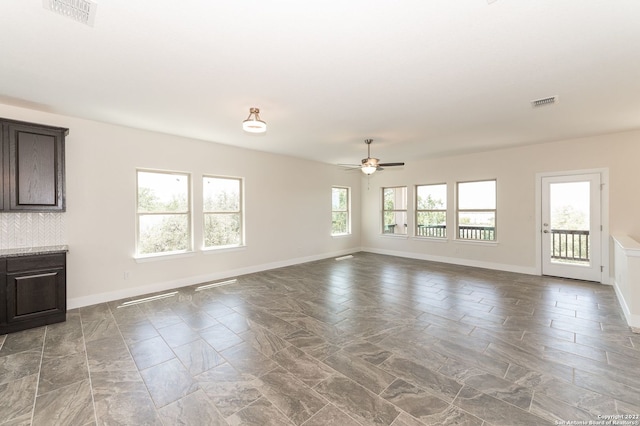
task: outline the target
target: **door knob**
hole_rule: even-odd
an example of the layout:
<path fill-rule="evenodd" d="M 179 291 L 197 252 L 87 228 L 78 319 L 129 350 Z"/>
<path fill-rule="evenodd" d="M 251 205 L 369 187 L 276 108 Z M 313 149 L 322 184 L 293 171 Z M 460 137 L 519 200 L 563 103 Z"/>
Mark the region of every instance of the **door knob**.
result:
<path fill-rule="evenodd" d="M 543 233 L 549 233 L 550 231 L 545 229 L 544 231 L 543 229 Z"/>

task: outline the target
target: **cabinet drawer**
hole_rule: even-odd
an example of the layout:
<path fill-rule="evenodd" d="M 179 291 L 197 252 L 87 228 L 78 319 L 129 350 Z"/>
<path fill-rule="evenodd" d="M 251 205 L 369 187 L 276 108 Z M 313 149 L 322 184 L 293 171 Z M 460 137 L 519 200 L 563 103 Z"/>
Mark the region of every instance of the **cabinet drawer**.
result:
<path fill-rule="evenodd" d="M 7 259 L 6 266 L 6 272 L 34 271 L 61 267 L 59 268 L 65 267 L 65 261 L 66 257 L 65 254 L 51 254 L 45 255 L 27 256 Z"/>

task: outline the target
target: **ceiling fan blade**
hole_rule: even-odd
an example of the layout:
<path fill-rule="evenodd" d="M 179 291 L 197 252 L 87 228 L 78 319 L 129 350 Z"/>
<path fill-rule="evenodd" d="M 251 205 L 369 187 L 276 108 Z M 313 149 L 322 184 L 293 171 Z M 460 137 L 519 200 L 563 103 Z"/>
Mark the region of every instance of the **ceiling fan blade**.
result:
<path fill-rule="evenodd" d="M 350 172 L 355 170 L 359 170 L 361 169 L 361 165 L 349 164 L 337 164 L 337 166 L 342 168 L 342 170 L 346 172 Z"/>
<path fill-rule="evenodd" d="M 403 166 L 406 164 L 403 162 L 398 162 L 394 163 L 380 163 L 379 166 L 389 167 L 398 166 Z"/>

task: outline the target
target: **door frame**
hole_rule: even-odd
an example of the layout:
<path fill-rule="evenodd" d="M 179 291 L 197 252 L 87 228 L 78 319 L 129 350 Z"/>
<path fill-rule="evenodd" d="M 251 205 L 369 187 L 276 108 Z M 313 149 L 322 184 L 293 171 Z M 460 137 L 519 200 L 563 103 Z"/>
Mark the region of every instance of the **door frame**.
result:
<path fill-rule="evenodd" d="M 536 173 L 535 182 L 535 221 L 534 225 L 535 233 L 536 259 L 536 274 L 542 276 L 542 179 L 546 177 L 553 177 L 568 176 L 588 174 L 600 174 L 601 180 L 600 202 L 601 206 L 601 223 L 602 227 L 601 240 L 601 258 L 602 270 L 600 283 L 605 284 L 611 284 L 610 269 L 610 243 L 609 220 L 609 168 L 599 168 L 597 169 L 587 169 L 552 172 L 544 172 Z"/>

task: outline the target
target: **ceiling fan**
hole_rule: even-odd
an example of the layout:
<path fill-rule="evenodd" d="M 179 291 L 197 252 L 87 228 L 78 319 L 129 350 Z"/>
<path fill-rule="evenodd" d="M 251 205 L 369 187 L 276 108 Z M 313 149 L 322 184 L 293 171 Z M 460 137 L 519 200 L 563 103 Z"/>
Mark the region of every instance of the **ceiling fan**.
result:
<path fill-rule="evenodd" d="M 349 164 L 341 164 L 339 165 L 351 168 L 359 168 L 365 175 L 370 175 L 374 173 L 378 170 L 383 170 L 383 167 L 404 166 L 405 162 L 387 163 L 380 163 L 379 159 L 371 157 L 370 150 L 371 143 L 373 142 L 373 139 L 366 139 L 364 144 L 367 144 L 367 158 L 361 160 L 361 165 Z"/>

